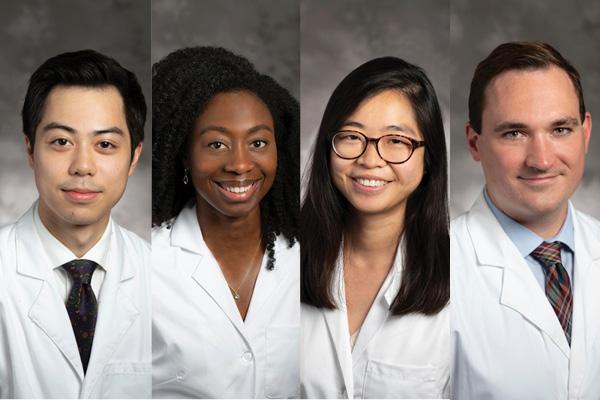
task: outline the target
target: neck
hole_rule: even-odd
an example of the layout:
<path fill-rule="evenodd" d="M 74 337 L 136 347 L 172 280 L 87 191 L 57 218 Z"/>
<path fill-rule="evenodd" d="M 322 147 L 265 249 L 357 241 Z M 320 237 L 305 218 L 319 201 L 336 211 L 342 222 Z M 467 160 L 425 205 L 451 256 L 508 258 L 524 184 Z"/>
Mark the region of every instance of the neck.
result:
<path fill-rule="evenodd" d="M 109 219 L 109 215 L 104 216 L 100 220 L 88 225 L 78 225 L 70 223 L 59 217 L 48 208 L 43 201 L 40 200 L 38 207 L 40 219 L 43 224 L 53 236 L 69 249 L 75 256 L 79 258 L 86 254 L 101 238 L 107 226 Z"/>
<path fill-rule="evenodd" d="M 396 252 L 399 239 L 404 227 L 404 215 L 405 209 L 402 208 L 392 213 L 378 214 L 364 214 L 356 213 L 353 216 L 353 225 L 346 234 L 346 246 L 351 247 L 353 253 L 371 254 L 375 256 L 385 254 Z"/>
<path fill-rule="evenodd" d="M 534 218 L 528 219 L 526 218 L 521 220 L 515 219 L 518 222 L 545 240 L 549 239 L 557 235 L 565 222 L 568 210 L 567 205 L 565 207 L 543 216 L 537 216 Z"/>
<path fill-rule="evenodd" d="M 213 253 L 219 253 L 223 251 L 237 253 L 242 253 L 248 255 L 251 250 L 256 248 L 258 241 L 260 241 L 262 233 L 261 231 L 260 208 L 258 207 L 247 215 L 240 217 L 230 217 L 223 214 L 216 210 L 211 206 L 202 201 L 197 201 L 197 216 L 204 240 Z"/>

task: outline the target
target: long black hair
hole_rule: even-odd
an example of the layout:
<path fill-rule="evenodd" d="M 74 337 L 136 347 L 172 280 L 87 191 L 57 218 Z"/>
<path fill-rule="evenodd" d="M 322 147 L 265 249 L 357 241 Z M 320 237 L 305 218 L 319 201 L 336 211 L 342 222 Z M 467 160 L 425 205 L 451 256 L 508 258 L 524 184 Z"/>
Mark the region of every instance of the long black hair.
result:
<path fill-rule="evenodd" d="M 337 307 L 332 294 L 332 279 L 343 236 L 352 224 L 351 216 L 352 206 L 332 183 L 329 166 L 332 133 L 339 130 L 349 115 L 365 100 L 385 90 L 397 90 L 408 98 L 414 110 L 417 123 L 426 143 L 424 174 L 419 185 L 407 200 L 402 245 L 404 265 L 400 288 L 391 306 L 391 312 L 395 315 L 405 315 L 411 313 L 435 314 L 445 307 L 449 300 L 449 248 L 447 192 L 447 159 L 444 130 L 440 109 L 433 86 L 422 69 L 403 60 L 392 57 L 384 57 L 369 61 L 351 72 L 335 89 L 326 107 L 321 123 L 313 152 L 306 193 L 300 213 L 301 259 L 301 301 L 317 307 L 333 309 Z"/>
<path fill-rule="evenodd" d="M 273 118 L 278 161 L 274 184 L 261 202 L 261 219 L 262 239 L 269 258 L 268 268 L 272 269 L 274 265 L 274 242 L 277 234 L 284 235 L 290 247 L 298 238 L 299 182 L 299 107 L 297 101 L 282 87 L 269 77 L 258 73 L 249 61 L 222 48 L 208 47 L 194 47 L 177 50 L 153 65 L 152 85 L 153 89 L 153 130 L 152 162 L 153 166 L 152 215 L 153 225 L 159 225 L 177 215 L 188 201 L 196 195 L 192 185 L 183 185 L 184 168 L 183 161 L 188 152 L 188 145 L 194 122 L 210 99 L 219 93 L 246 90 L 255 94 L 267 105 Z"/>

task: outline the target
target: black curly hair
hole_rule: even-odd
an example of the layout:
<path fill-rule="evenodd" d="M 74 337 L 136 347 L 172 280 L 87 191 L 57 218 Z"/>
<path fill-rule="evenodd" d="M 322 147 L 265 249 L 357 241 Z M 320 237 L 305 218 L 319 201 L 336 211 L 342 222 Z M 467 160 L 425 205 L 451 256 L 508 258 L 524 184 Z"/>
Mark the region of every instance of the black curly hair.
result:
<path fill-rule="evenodd" d="M 298 240 L 299 189 L 299 105 L 289 92 L 268 76 L 259 73 L 248 60 L 225 49 L 213 47 L 192 47 L 175 51 L 153 65 L 152 74 L 153 101 L 152 150 L 153 187 L 152 194 L 152 224 L 157 226 L 175 217 L 189 200 L 195 196 L 195 190 L 192 185 L 183 185 L 184 168 L 183 160 L 187 154 L 189 139 L 195 121 L 211 98 L 219 93 L 246 90 L 258 96 L 269 108 L 274 122 L 278 161 L 274 184 L 260 203 L 262 240 L 269 257 L 268 269 L 274 269 L 274 243 L 277 235 L 284 235 L 290 247 Z"/>

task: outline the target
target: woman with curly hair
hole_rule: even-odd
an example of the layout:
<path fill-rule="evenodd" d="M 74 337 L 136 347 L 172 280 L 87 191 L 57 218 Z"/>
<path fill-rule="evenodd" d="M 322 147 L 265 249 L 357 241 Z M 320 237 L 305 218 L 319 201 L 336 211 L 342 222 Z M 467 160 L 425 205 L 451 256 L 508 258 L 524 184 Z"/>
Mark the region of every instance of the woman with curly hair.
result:
<path fill-rule="evenodd" d="M 299 393 L 299 252 L 297 241 L 299 198 L 299 108 L 296 100 L 270 77 L 258 73 L 247 60 L 221 48 L 197 47 L 175 51 L 153 66 L 153 271 L 154 312 L 153 335 L 153 397 L 237 398 L 294 397 Z"/>
<path fill-rule="evenodd" d="M 350 73 L 335 89 L 326 107 L 315 145 L 306 196 L 301 209 L 301 257 L 302 335 L 301 394 L 309 398 L 447 398 L 449 377 L 449 249 L 447 195 L 447 164 L 444 129 L 435 91 L 422 69 L 397 58 L 385 57 L 367 62 Z"/>

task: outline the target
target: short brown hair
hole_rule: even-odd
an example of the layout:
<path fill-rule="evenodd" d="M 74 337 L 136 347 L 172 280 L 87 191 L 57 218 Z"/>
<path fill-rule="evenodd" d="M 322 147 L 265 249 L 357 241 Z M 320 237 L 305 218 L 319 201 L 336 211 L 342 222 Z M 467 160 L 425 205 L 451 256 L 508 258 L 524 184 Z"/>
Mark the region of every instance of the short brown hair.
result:
<path fill-rule="evenodd" d="M 485 104 L 485 91 L 492 79 L 504 72 L 510 70 L 531 70 L 544 69 L 553 65 L 565 71 L 573 83 L 579 102 L 580 117 L 582 122 L 585 116 L 585 107 L 582 88 L 579 74 L 575 67 L 550 45 L 543 42 L 536 41 L 532 42 L 511 42 L 502 44 L 497 47 L 482 61 L 477 65 L 471 84 L 468 104 L 470 125 L 477 133 L 481 133 L 482 115 Z"/>

